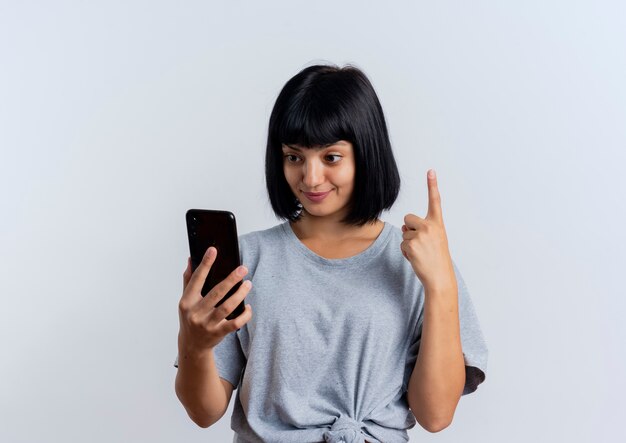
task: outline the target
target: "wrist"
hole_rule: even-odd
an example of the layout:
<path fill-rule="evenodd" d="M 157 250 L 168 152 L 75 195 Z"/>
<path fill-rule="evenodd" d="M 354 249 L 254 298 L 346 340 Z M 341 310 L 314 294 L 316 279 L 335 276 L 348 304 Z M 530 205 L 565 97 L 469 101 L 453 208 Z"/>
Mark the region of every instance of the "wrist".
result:
<path fill-rule="evenodd" d="M 190 344 L 181 339 L 179 335 L 178 344 L 178 348 L 179 360 L 198 361 L 204 361 L 213 357 L 213 348 L 202 347 L 198 347 Z"/>
<path fill-rule="evenodd" d="M 434 297 L 441 297 L 445 298 L 450 297 L 458 298 L 458 287 L 456 282 L 448 282 L 446 283 L 432 284 L 424 287 L 427 296 Z"/>

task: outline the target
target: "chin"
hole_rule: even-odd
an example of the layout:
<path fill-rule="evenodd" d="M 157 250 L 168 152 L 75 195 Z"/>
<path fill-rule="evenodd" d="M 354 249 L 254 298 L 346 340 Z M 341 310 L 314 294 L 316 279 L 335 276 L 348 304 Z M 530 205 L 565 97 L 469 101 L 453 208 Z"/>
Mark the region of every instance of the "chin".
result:
<path fill-rule="evenodd" d="M 318 207 L 314 208 L 308 208 L 305 206 L 303 206 L 303 210 L 308 214 L 315 217 L 321 217 L 330 216 L 336 214 L 341 211 L 342 208 L 322 208 Z"/>
<path fill-rule="evenodd" d="M 317 217 L 321 217 L 329 215 L 333 213 L 333 211 L 326 211 L 317 209 L 309 210 L 306 208 L 304 208 L 304 210 L 308 215 Z"/>

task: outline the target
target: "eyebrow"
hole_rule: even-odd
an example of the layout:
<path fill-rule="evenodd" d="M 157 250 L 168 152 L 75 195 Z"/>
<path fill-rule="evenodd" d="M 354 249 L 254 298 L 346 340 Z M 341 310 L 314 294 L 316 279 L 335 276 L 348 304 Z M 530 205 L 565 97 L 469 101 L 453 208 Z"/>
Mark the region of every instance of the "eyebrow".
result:
<path fill-rule="evenodd" d="M 344 142 L 338 141 L 338 142 L 326 144 L 316 148 L 314 149 L 319 150 L 325 149 L 335 145 L 344 146 L 347 144 Z M 297 147 L 283 143 L 283 150 L 285 146 L 292 149 L 299 151 L 301 151 L 301 149 Z"/>

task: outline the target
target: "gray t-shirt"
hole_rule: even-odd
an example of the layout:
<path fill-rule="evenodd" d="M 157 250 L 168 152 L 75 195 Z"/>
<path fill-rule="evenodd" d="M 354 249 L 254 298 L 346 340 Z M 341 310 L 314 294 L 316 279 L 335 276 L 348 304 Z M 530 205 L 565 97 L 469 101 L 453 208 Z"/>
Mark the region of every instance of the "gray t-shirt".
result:
<path fill-rule="evenodd" d="M 419 350 L 423 318 L 424 288 L 400 250 L 402 230 L 386 222 L 378 238 L 364 251 L 352 257 L 340 259 L 326 259 L 313 252 L 298 239 L 287 221 L 271 228 L 239 236 L 241 261 L 250 270 L 245 279 L 252 279 L 252 288 L 246 298 L 253 310 L 253 318 L 239 330 L 226 336 L 213 350 L 219 375 L 237 388 L 231 426 L 235 433 L 233 442 L 354 442 L 391 443 L 408 441 L 407 430 L 415 426 L 415 417 L 408 408 L 406 390 Z M 459 311 L 461 339 L 466 368 L 466 380 L 463 395 L 473 392 L 485 378 L 488 350 L 468 290 L 458 269 L 453 261 L 459 292 Z"/>

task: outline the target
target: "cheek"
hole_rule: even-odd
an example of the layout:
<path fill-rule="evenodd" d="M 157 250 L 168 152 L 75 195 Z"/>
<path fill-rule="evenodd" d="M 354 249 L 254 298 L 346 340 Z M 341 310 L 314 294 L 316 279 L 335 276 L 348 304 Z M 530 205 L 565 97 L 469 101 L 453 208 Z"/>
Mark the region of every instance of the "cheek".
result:
<path fill-rule="evenodd" d="M 354 181 L 354 169 L 346 168 L 346 169 L 339 171 L 335 177 L 337 184 L 347 189 L 351 189 L 353 185 Z"/>

